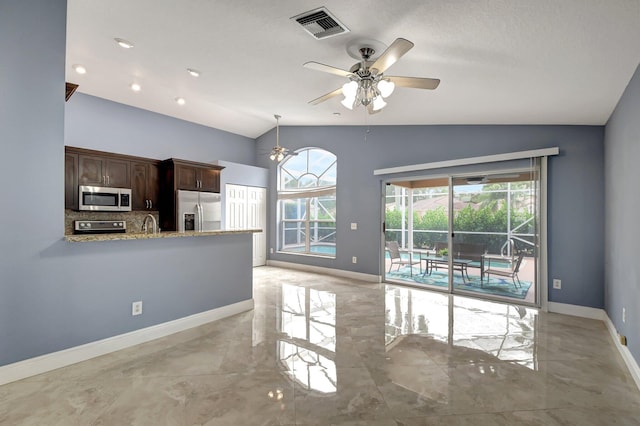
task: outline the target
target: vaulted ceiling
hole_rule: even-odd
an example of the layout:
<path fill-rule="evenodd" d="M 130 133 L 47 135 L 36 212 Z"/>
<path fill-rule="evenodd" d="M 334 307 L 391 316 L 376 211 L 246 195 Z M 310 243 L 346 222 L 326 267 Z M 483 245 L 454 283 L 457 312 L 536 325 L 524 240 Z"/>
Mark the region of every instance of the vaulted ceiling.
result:
<path fill-rule="evenodd" d="M 553 124 L 604 125 L 640 61 L 640 0 L 549 0 L 527 1 L 499 0 L 359 0 L 291 1 L 145 0 L 68 0 L 66 80 L 78 84 L 80 92 L 251 137 L 257 137 L 275 126 L 274 114 L 281 115 L 280 125 L 413 125 L 446 124 Z M 363 107 L 348 110 L 341 105 L 339 96 L 315 106 L 307 102 L 340 87 L 347 78 L 303 68 L 304 62 L 315 61 L 348 70 L 357 61 L 348 55 L 346 48 L 368 42 L 384 48 L 400 36 L 416 44 L 385 74 L 439 78 L 442 84 L 434 91 L 397 87 L 380 114 L 368 115 Z M 290 17 L 324 6 L 351 31 L 317 41 Z M 113 39 L 120 38 L 133 42 L 134 48 L 122 49 Z M 77 75 L 72 66 L 82 64 L 88 73 Z M 197 78 L 187 73 L 187 67 L 202 72 Z M 131 91 L 132 83 L 140 84 L 141 91 Z M 185 99 L 184 106 L 176 103 L 178 97 Z"/>

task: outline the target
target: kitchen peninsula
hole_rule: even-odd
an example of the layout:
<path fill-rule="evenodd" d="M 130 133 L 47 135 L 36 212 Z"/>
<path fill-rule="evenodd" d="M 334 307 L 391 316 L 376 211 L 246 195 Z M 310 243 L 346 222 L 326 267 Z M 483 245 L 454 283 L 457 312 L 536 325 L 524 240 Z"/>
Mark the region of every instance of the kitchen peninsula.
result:
<path fill-rule="evenodd" d="M 262 232 L 262 229 L 245 229 L 243 230 L 221 230 L 201 232 L 196 231 L 174 232 L 142 233 L 126 233 L 104 234 L 72 235 L 65 235 L 65 241 L 70 242 L 92 242 L 103 241 L 126 240 L 133 240 L 165 238 L 198 237 L 203 237 L 234 234 L 250 234 Z"/>

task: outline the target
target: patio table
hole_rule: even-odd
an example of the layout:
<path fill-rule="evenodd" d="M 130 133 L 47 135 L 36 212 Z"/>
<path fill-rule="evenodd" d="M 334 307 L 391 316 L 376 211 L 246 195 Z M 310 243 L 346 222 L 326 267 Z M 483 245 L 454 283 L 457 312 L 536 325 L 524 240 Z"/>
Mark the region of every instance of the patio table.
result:
<path fill-rule="evenodd" d="M 449 261 L 448 257 L 437 256 L 430 253 L 420 252 L 420 261 L 424 260 L 426 261 L 425 270 L 422 275 L 423 277 L 427 274 L 431 275 L 432 270 L 435 268 L 437 269 L 438 265 L 449 265 Z M 464 259 L 458 259 L 454 258 L 452 261 L 452 267 L 453 271 L 460 271 L 464 282 L 466 282 L 464 278 L 470 279 L 468 275 L 468 267 L 472 262 L 472 260 Z M 420 263 L 421 268 L 422 263 Z"/>

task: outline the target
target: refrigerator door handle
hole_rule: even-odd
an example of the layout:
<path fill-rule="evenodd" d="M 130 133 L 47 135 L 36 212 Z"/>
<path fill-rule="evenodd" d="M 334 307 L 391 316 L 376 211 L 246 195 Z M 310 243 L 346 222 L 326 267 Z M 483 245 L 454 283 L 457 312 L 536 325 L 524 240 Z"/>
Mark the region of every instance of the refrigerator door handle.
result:
<path fill-rule="evenodd" d="M 198 211 L 199 221 L 198 220 L 199 226 L 198 224 L 199 228 L 198 231 L 201 232 L 203 231 L 203 208 L 201 204 L 198 204 L 197 207 L 198 207 Z"/>
<path fill-rule="evenodd" d="M 196 218 L 194 226 L 196 232 L 198 232 L 201 230 L 200 225 L 200 219 L 201 215 L 200 212 L 200 208 L 199 204 L 196 204 L 195 206 L 196 214 Z"/>

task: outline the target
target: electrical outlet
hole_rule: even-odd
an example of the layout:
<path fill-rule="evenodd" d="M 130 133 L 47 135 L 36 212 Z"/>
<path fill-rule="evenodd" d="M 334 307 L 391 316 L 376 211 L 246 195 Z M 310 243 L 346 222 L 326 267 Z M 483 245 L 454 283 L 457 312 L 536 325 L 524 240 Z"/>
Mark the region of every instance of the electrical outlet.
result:
<path fill-rule="evenodd" d="M 274 249 L 272 246 L 270 249 L 270 254 L 273 254 L 274 253 Z"/>
<path fill-rule="evenodd" d="M 561 280 L 559 279 L 553 279 L 553 288 L 556 289 L 561 289 Z"/>
<path fill-rule="evenodd" d="M 622 310 L 622 319 L 623 323 L 626 323 L 626 308 L 623 307 Z"/>
<path fill-rule="evenodd" d="M 351 230 L 357 230 L 357 223 L 351 223 Z"/>
<path fill-rule="evenodd" d="M 132 302 L 132 316 L 141 315 L 142 313 L 142 301 Z"/>
<path fill-rule="evenodd" d="M 357 263 L 357 258 L 358 257 L 354 256 L 352 258 L 352 263 L 355 263 L 353 264 Z"/>

